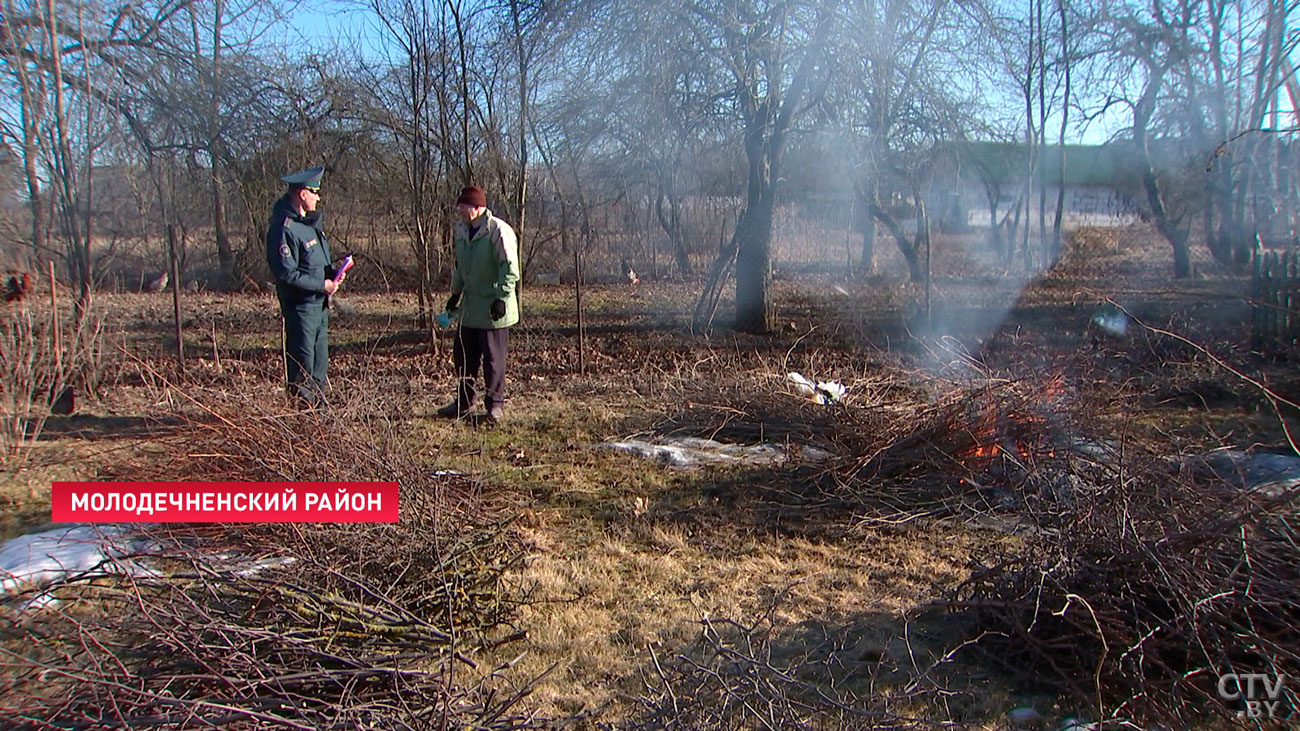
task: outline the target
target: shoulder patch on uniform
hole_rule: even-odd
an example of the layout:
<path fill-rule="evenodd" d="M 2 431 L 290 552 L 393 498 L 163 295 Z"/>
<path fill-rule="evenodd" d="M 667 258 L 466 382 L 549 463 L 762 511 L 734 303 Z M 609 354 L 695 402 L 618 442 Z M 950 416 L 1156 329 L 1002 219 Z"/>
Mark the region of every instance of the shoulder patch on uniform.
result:
<path fill-rule="evenodd" d="M 291 249 L 287 243 L 282 243 L 279 249 L 280 255 L 283 257 L 289 257 L 291 253 Z"/>

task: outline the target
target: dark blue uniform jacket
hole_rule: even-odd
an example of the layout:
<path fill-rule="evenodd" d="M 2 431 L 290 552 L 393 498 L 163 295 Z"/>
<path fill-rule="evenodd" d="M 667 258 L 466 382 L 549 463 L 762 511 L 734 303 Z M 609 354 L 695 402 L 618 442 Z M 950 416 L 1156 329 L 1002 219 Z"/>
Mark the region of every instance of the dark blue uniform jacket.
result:
<path fill-rule="evenodd" d="M 272 209 L 267 237 L 267 260 L 275 281 L 277 292 L 281 300 L 290 303 L 327 303 L 328 298 L 324 290 L 325 280 L 335 275 L 328 242 L 321 230 L 320 212 L 313 212 L 301 217 L 285 198 L 281 198 Z"/>

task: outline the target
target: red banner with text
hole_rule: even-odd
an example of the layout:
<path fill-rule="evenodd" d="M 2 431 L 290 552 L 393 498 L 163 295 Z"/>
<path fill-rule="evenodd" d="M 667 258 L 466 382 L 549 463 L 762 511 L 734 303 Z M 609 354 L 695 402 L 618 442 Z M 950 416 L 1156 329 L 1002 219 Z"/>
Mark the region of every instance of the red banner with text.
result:
<path fill-rule="evenodd" d="M 261 483 L 219 482 L 53 482 L 52 487 L 52 519 L 56 522 L 383 522 L 393 523 L 398 521 L 398 482 L 271 482 Z"/>

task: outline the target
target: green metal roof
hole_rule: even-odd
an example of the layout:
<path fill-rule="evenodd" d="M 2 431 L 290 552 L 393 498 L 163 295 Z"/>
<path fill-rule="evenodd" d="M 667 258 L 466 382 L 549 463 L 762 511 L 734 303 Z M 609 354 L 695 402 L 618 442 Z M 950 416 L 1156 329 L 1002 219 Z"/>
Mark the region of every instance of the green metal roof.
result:
<path fill-rule="evenodd" d="M 1068 145 L 1064 146 L 1065 184 L 1070 185 L 1114 186 L 1131 182 L 1137 173 L 1136 168 L 1130 162 L 1134 159 L 1128 146 L 1122 143 L 1095 146 L 1083 145 Z M 952 144 L 952 153 L 963 175 L 986 175 L 1001 183 L 1022 180 L 1027 164 L 1028 148 L 1023 144 L 999 142 L 960 142 Z M 1052 182 L 1061 180 L 1061 148 L 1055 144 L 1039 150 L 1037 176 Z"/>

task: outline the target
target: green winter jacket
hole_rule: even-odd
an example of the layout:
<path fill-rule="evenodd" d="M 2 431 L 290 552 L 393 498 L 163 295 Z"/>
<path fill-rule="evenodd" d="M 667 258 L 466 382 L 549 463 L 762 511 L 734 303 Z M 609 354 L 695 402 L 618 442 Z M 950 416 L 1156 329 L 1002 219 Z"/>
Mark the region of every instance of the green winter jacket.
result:
<path fill-rule="evenodd" d="M 463 220 L 456 223 L 454 235 L 454 251 L 455 265 L 452 277 L 451 290 L 463 294 L 456 314 L 462 326 L 483 329 L 497 329 L 513 326 L 520 320 L 516 289 L 521 273 L 515 232 L 506 222 L 493 216 L 489 209 L 480 217 L 477 233 L 472 240 L 469 236 L 469 227 Z M 501 319 L 493 320 L 490 313 L 491 302 L 498 299 L 506 301 L 506 313 Z"/>

